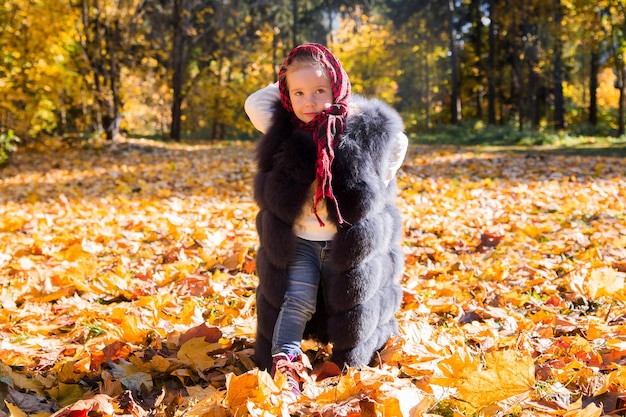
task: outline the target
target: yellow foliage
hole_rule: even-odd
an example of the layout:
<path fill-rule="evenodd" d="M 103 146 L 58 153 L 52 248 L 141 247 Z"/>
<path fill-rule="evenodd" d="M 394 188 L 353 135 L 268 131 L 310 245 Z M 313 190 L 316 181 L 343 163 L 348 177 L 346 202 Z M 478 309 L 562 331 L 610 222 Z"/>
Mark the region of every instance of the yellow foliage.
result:
<path fill-rule="evenodd" d="M 58 97 L 65 91 L 80 88 L 80 79 L 77 74 L 66 71 L 67 62 L 71 61 L 66 47 L 74 43 L 76 11 L 68 2 L 57 0 L 48 1 L 44 3 L 18 0 L 4 3 L 12 9 L 5 14 L 12 17 L 9 22 L 3 22 L 3 33 L 0 39 L 0 48 L 4 57 L 0 65 L 0 73 L 4 74 L 0 87 L 0 107 L 10 110 L 15 120 L 12 126 L 19 136 L 37 133 L 55 128 Z M 37 90 L 37 94 L 33 94 L 32 90 Z"/>
<path fill-rule="evenodd" d="M 479 409 L 486 407 L 504 399 L 528 392 L 533 389 L 535 382 L 535 373 L 534 362 L 531 357 L 511 350 L 486 353 L 483 365 L 477 368 L 465 367 L 462 372 L 455 396 L 461 400 L 468 403 L 474 408 Z"/>
<path fill-rule="evenodd" d="M 357 7 L 354 15 L 341 21 L 338 32 L 333 41 L 329 46 L 341 61 L 350 78 L 354 92 L 367 96 L 373 96 L 392 104 L 395 100 L 397 87 L 396 78 L 399 65 L 398 55 L 394 54 L 393 43 L 393 37 L 391 33 L 391 23 L 379 23 L 375 16 L 368 16 Z"/>

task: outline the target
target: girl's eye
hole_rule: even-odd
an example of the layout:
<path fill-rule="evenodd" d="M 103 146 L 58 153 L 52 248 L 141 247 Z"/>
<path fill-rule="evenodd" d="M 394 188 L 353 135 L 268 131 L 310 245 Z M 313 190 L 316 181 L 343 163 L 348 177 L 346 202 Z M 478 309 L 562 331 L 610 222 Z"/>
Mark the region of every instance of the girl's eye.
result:
<path fill-rule="evenodd" d="M 319 89 L 315 92 L 318 94 L 323 94 L 327 91 L 324 89 Z"/>

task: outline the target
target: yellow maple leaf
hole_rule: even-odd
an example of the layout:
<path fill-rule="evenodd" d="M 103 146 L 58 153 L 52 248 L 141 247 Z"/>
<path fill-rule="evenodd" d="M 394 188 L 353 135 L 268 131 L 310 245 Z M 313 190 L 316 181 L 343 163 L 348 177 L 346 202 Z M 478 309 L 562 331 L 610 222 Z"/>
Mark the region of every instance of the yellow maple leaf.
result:
<path fill-rule="evenodd" d="M 624 277 L 616 270 L 610 267 L 600 267 L 591 270 L 587 279 L 585 282 L 585 286 L 587 293 L 593 300 L 604 296 L 609 296 L 613 297 L 624 289 Z"/>
<path fill-rule="evenodd" d="M 459 378 L 468 369 L 473 369 L 477 366 L 475 358 L 466 351 L 462 349 L 458 349 L 449 357 L 442 359 L 438 364 L 438 368 L 442 373 L 442 377 L 437 377 L 433 379 L 433 383 L 439 383 L 442 385 L 448 385 L 452 382 L 449 379 L 453 380 Z"/>
<path fill-rule="evenodd" d="M 78 384 L 66 384 L 59 381 L 59 384 L 46 391 L 46 392 L 50 397 L 55 399 L 59 405 L 63 407 L 72 404 L 76 402 L 82 398 L 85 392 L 83 388 Z"/>
<path fill-rule="evenodd" d="M 347 374 L 334 378 L 329 378 L 328 382 L 332 381 L 334 383 L 326 383 L 316 387 L 313 390 L 313 387 L 305 387 L 304 394 L 315 399 L 318 404 L 326 404 L 344 401 L 352 395 L 359 392 L 358 383 L 355 376 L 355 372 L 348 372 Z"/>
<path fill-rule="evenodd" d="M 466 372 L 457 388 L 456 397 L 478 409 L 482 408 L 499 401 L 531 390 L 535 382 L 535 370 L 533 361 L 530 356 L 514 351 L 498 351 L 485 354 L 485 366 L 481 369 L 471 369 Z"/>
<path fill-rule="evenodd" d="M 177 358 L 182 362 L 198 370 L 205 370 L 214 366 L 215 361 L 209 354 L 222 348 L 221 343 L 212 343 L 206 342 L 204 336 L 200 337 L 194 337 L 183 343 L 177 354 Z"/>
<path fill-rule="evenodd" d="M 78 383 L 84 375 L 75 367 L 75 361 L 70 360 L 63 363 L 58 364 L 57 378 L 61 383 L 72 384 Z"/>
<path fill-rule="evenodd" d="M 256 369 L 238 376 L 233 374 L 229 374 L 226 381 L 227 391 L 225 402 L 237 416 L 240 409 L 246 409 L 249 400 L 256 404 L 267 404 L 270 396 L 279 394 L 280 390 L 267 372 Z M 266 406 L 272 407 L 271 403 Z"/>
<path fill-rule="evenodd" d="M 0 233 L 12 233 L 17 231 L 25 225 L 27 221 L 24 217 L 11 216 L 3 216 L 0 222 Z"/>

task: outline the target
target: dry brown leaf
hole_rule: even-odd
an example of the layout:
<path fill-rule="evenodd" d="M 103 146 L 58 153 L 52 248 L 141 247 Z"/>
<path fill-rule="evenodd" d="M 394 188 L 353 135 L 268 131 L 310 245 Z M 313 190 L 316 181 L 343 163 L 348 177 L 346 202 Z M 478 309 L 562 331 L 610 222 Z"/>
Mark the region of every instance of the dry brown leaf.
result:
<path fill-rule="evenodd" d="M 191 328 L 181 335 L 179 339 L 179 344 L 182 346 L 184 343 L 193 338 L 203 337 L 207 343 L 217 343 L 222 336 L 222 332 L 218 328 L 214 327 L 208 327 L 205 322 L 199 325 Z"/>

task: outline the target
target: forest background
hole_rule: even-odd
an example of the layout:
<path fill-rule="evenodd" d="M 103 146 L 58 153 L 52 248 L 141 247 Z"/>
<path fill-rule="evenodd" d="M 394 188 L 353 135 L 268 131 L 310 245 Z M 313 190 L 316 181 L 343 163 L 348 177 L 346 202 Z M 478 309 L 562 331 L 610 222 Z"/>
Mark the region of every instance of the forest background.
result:
<path fill-rule="evenodd" d="M 246 95 L 275 80 L 278 66 L 295 43 L 312 42 L 326 43 L 340 57 L 350 75 L 356 93 L 379 97 L 395 106 L 403 115 L 408 133 L 414 139 L 441 126 L 460 125 L 470 131 L 481 131 L 495 125 L 504 141 L 546 141 L 541 132 L 564 132 L 571 135 L 621 136 L 624 132 L 626 56 L 626 3 L 621 0 L 453 0 L 441 2 L 408 0 L 362 1 L 312 0 L 45 0 L 2 0 L 0 8 L 0 157 L 20 141 L 41 140 L 48 135 L 77 138 L 104 135 L 111 140 L 119 135 L 175 139 L 246 139 L 256 135 L 242 110 Z M 518 134 L 529 130 L 531 138 Z"/>

